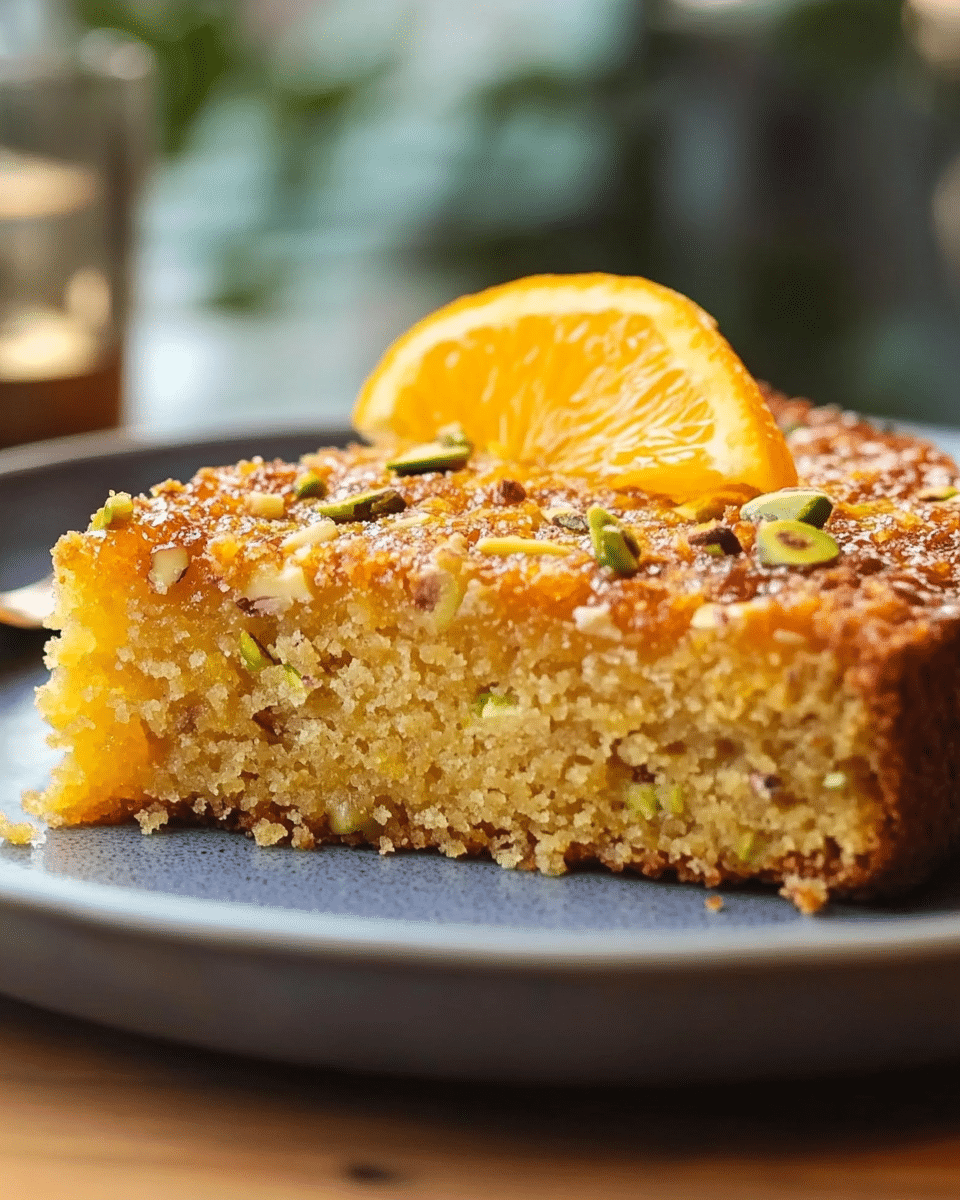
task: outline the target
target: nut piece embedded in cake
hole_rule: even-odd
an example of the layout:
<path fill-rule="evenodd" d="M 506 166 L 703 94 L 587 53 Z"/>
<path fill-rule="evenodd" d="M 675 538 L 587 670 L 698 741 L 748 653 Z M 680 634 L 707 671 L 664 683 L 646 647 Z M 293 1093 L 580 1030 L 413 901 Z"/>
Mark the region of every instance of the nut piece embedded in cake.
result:
<path fill-rule="evenodd" d="M 246 509 L 251 515 L 266 519 L 282 519 L 285 514 L 285 501 L 283 496 L 271 493 L 253 492 L 246 496 Z"/>
<path fill-rule="evenodd" d="M 170 587 L 181 579 L 187 570 L 190 560 L 187 551 L 181 547 L 169 546 L 153 550 L 151 557 L 151 568 L 148 574 L 148 580 L 155 591 L 164 596 Z"/>

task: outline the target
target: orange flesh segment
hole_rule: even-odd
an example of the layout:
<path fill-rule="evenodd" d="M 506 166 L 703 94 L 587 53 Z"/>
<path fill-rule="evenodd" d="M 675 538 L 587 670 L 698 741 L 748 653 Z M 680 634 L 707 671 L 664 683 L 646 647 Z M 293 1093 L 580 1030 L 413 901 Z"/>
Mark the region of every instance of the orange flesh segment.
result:
<path fill-rule="evenodd" d="M 509 461 L 589 478 L 612 487 L 634 486 L 683 501 L 734 484 L 765 492 L 797 482 L 791 455 L 754 381 L 706 313 L 687 298 L 647 280 L 603 275 L 531 277 L 460 299 L 425 318 L 394 343 L 362 389 L 354 413 L 354 427 L 374 441 L 427 442 L 444 426 L 458 421 L 475 444 Z"/>

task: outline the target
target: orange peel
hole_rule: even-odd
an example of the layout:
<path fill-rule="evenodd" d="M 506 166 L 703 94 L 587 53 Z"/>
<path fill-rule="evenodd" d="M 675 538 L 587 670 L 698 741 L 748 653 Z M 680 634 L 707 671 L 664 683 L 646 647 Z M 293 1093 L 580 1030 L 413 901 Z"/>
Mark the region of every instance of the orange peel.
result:
<path fill-rule="evenodd" d="M 706 312 L 682 295 L 643 278 L 590 274 L 532 276 L 458 299 L 424 318 L 392 344 L 360 392 L 353 415 L 355 429 L 376 443 L 407 444 L 426 441 L 456 421 L 475 445 L 510 462 L 578 476 L 615 488 L 635 487 L 681 502 L 732 486 L 763 493 L 797 483 L 793 459 L 756 383 Z"/>

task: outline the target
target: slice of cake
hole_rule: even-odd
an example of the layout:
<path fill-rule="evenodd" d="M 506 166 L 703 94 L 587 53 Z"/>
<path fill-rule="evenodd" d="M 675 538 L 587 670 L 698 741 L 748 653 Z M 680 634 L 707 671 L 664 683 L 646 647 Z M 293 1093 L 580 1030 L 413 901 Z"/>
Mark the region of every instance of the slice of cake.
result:
<path fill-rule="evenodd" d="M 54 826 L 138 820 L 146 833 L 172 821 L 247 830 L 261 844 L 371 843 L 382 851 L 434 847 L 451 856 L 489 854 L 502 865 L 558 873 L 579 861 L 708 883 L 758 878 L 778 885 L 807 911 L 829 896 L 891 894 L 921 881 L 955 844 L 960 826 L 960 605 L 960 517 L 953 462 L 926 442 L 876 431 L 851 416 L 761 394 L 705 319 L 683 336 L 623 297 L 624 280 L 577 312 L 568 293 L 602 286 L 591 281 L 559 280 L 550 342 L 506 287 L 510 356 L 492 357 L 490 299 L 474 298 L 482 335 L 459 308 L 433 341 L 420 337 L 420 375 L 396 349 L 361 398 L 358 423 L 381 443 L 319 452 L 296 464 L 254 460 L 159 484 L 148 497 L 111 496 L 86 532 L 65 535 L 53 552 L 60 596 L 49 660 L 54 673 L 38 700 L 66 757 L 31 809 Z M 495 424 L 496 385 L 526 356 L 526 390 L 513 377 Z M 443 407 L 444 365 L 451 374 L 472 367 Z M 635 425 L 622 416 L 618 388 L 634 393 Z M 669 315 L 679 327 L 690 303 L 678 297 Z M 786 427 L 798 474 L 769 413 Z M 383 400 L 384 371 L 391 373 L 395 412 Z M 437 440 L 415 447 L 421 418 Z M 606 441 L 595 409 L 614 414 Z"/>

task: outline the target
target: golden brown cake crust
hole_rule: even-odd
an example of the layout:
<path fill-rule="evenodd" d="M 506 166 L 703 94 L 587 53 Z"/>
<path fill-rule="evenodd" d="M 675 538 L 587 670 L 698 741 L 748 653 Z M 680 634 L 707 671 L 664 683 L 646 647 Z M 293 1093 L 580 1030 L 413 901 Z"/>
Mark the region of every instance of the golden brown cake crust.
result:
<path fill-rule="evenodd" d="M 853 590 L 865 577 L 884 581 L 890 612 L 887 626 L 862 627 L 859 658 L 854 667 L 855 683 L 868 702 L 877 753 L 884 820 L 878 829 L 875 851 L 838 877 L 826 871 L 823 879 L 839 893 L 865 898 L 901 893 L 924 881 L 934 863 L 947 859 L 960 842 L 960 707 L 956 698 L 960 672 L 960 606 L 957 602 L 957 507 L 931 501 L 917 506 L 927 521 L 922 539 L 891 538 L 896 565 L 869 556 L 840 569 L 847 577 L 839 586 Z M 809 401 L 792 399 L 766 386 L 766 397 L 792 448 L 801 478 L 814 478 L 828 488 L 859 473 L 858 498 L 898 501 L 958 483 L 955 465 L 949 457 L 918 438 L 881 431 L 868 422 L 833 409 L 816 409 Z M 859 623 L 858 607 L 852 605 L 848 620 Z M 803 864 L 797 863 L 797 878 L 803 878 Z"/>
<path fill-rule="evenodd" d="M 810 797 L 788 792 L 775 773 L 753 770 L 742 801 L 763 836 L 741 829 L 738 842 L 716 851 L 687 833 L 670 807 L 669 763 L 688 752 L 677 737 L 652 751 L 627 721 L 609 736 L 609 763 L 584 777 L 609 789 L 615 829 L 588 822 L 547 854 L 532 833 L 503 834 L 494 821 L 449 830 L 385 798 L 378 824 L 339 829 L 330 814 L 294 815 L 287 797 L 262 797 L 249 809 L 231 795 L 153 793 L 105 782 L 96 804 L 86 802 L 81 785 L 58 783 L 34 808 L 54 822 L 138 818 L 146 831 L 171 819 L 245 829 L 263 843 L 373 842 L 385 850 L 436 845 L 448 853 L 491 853 L 505 864 L 554 870 L 583 861 L 715 884 L 753 878 L 779 884 L 804 911 L 814 910 L 828 895 L 887 895 L 916 884 L 953 849 L 960 835 L 960 504 L 926 497 L 956 482 L 957 469 L 945 454 L 919 439 L 881 431 L 851 415 L 767 391 L 768 401 L 790 444 L 802 482 L 829 492 L 835 505 L 827 528 L 841 549 L 837 562 L 811 569 L 763 566 L 755 553 L 756 525 L 739 518 L 744 495 L 720 496 L 696 517 L 666 500 L 629 490 L 598 492 L 585 483 L 475 455 L 464 471 L 399 478 L 386 468 L 386 452 L 365 447 L 321 451 L 298 464 L 252 462 L 203 470 L 186 485 L 170 480 L 134 503 L 134 519 L 115 528 L 66 536 L 54 555 L 66 598 L 76 580 L 117 568 L 130 583 L 129 613 L 172 604 L 189 620 L 244 621 L 278 664 L 284 616 L 300 603 L 346 613 L 352 605 L 402 611 L 410 629 L 426 628 L 442 642 L 447 618 L 491 603 L 503 626 L 490 634 L 517 648 L 551 638 L 563 664 L 626 661 L 635 680 L 677 661 L 695 682 L 697 655 L 720 679 L 725 660 L 758 665 L 757 703 L 763 689 L 817 686 L 841 730 L 842 758 Z M 618 514 L 638 543 L 641 570 L 627 578 L 596 565 L 587 533 L 557 521 L 557 509 L 583 511 L 597 503 Z M 390 486 L 402 496 L 403 510 L 375 520 L 333 526 L 317 517 L 317 500 L 294 495 L 306 468 L 323 480 L 328 501 Z M 829 818 L 832 786 L 842 787 L 857 801 L 847 837 L 800 826 L 774 840 L 775 817 L 810 801 L 812 812 Z M 616 795 L 633 796 L 657 785 L 664 836 L 631 838 Z M 266 747 L 281 740 L 285 712 L 302 704 L 276 671 L 278 699 L 243 718 Z M 65 643 L 52 652 L 60 673 L 45 703 L 69 746 L 75 713 L 63 715 L 62 681 L 72 662 L 71 625 L 80 619 L 64 600 Z M 128 757 L 146 763 L 160 741 L 122 716 L 116 726 Z M 715 556 L 698 541 L 699 516 L 723 526 L 741 552 Z M 155 582 L 155 556 L 172 548 L 185 551 L 190 565 L 169 584 Z M 717 778 L 744 788 L 743 776 L 724 775 L 725 734 L 710 751 Z M 525 552 L 489 552 L 489 539 L 521 538 Z M 331 651 L 321 668 L 333 678 L 350 656 Z M 834 729 L 812 729 L 811 755 L 822 752 Z M 264 516 L 261 497 L 282 497 L 278 515 Z M 178 717 L 186 737 L 197 718 L 187 704 Z M 760 764 L 769 749 L 756 731 L 751 755 Z M 736 814 L 709 817 L 737 833 Z M 114 653 L 126 664 L 131 652 L 121 640 Z M 223 641 L 235 678 L 237 654 Z M 817 725 L 816 705 L 803 718 Z M 803 778 L 802 752 L 793 772 Z M 507 668 L 489 681 L 496 690 Z"/>

